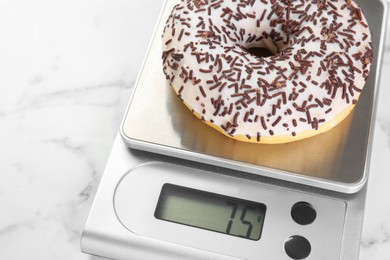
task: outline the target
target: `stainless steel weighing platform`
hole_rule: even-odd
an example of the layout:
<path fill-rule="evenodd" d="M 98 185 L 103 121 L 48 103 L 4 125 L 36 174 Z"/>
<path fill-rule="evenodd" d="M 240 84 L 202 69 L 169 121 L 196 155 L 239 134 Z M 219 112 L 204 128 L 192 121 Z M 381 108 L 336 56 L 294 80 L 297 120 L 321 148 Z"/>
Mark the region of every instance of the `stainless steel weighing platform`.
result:
<path fill-rule="evenodd" d="M 117 137 L 82 237 L 81 246 L 83 252 L 114 259 L 301 259 L 327 260 L 340 259 L 358 259 L 359 247 L 363 217 L 377 95 L 387 14 L 387 4 L 380 0 L 363 0 L 357 1 L 364 11 L 372 32 L 375 55 L 371 74 L 357 106 L 352 114 L 334 129 L 319 136 L 288 144 L 270 145 L 249 144 L 235 141 L 220 134 L 196 119 L 177 98 L 173 90 L 168 85 L 162 72 L 161 51 L 161 35 L 165 21 L 177 0 L 167 0 L 131 98 L 120 130 L 121 138 Z M 167 183 L 250 201 L 258 201 L 268 206 L 260 240 L 254 241 L 160 220 L 154 214 L 162 187 Z M 288 239 L 295 236 L 307 238 L 310 244 L 310 253 L 303 258 L 290 258 L 286 248 Z M 295 205 L 303 202 L 315 209 L 316 218 L 309 225 L 296 223 L 292 212 Z"/>

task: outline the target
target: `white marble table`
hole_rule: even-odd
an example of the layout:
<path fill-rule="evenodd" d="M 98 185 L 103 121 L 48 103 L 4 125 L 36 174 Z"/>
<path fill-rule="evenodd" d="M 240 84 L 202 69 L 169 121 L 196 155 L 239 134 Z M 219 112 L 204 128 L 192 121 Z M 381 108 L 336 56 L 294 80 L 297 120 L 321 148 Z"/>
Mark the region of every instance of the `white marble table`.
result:
<path fill-rule="evenodd" d="M 122 116 L 156 21 L 162 2 L 161 0 L 83 0 L 56 1 L 52 0 L 0 0 L 0 200 L 0 259 L 95 259 L 80 252 L 79 244 L 80 236 Z M 374 144 L 360 260 L 390 260 L 390 168 L 388 164 L 390 157 L 390 111 L 388 103 L 390 99 L 390 41 L 388 41 L 383 72 Z"/>

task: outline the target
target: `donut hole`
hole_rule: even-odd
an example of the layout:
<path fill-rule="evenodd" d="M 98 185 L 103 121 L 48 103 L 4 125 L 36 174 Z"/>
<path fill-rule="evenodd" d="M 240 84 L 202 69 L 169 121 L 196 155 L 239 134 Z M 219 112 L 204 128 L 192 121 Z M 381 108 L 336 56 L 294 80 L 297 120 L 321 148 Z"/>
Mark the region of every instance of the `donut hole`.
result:
<path fill-rule="evenodd" d="M 245 50 L 252 55 L 258 58 L 265 58 L 270 57 L 276 55 L 284 50 L 289 47 L 289 44 L 287 44 L 282 41 L 276 42 L 271 39 L 267 39 L 257 43 L 256 45 L 244 45 Z"/>
<path fill-rule="evenodd" d="M 260 47 L 253 47 L 246 50 L 252 55 L 258 57 L 269 57 L 275 55 L 275 53 L 271 52 L 268 48 Z"/>

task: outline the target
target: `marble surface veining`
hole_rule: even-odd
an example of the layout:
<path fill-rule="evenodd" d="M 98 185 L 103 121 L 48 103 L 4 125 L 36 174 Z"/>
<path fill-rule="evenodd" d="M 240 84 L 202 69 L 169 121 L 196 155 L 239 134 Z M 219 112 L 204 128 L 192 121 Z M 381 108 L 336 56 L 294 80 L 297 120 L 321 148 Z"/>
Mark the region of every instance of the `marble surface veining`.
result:
<path fill-rule="evenodd" d="M 79 240 L 109 153 L 133 85 L 140 67 L 162 4 L 162 0 L 86 0 L 82 1 L 74 0 L 61 1 L 55 0 L 0 0 L 0 223 L 0 259 L 67 259 L 82 260 L 96 258 L 80 252 Z M 371 166 L 371 171 L 361 247 L 361 260 L 390 260 L 390 169 L 388 162 L 390 155 L 390 111 L 388 103 L 390 96 L 390 38 L 385 54 Z"/>

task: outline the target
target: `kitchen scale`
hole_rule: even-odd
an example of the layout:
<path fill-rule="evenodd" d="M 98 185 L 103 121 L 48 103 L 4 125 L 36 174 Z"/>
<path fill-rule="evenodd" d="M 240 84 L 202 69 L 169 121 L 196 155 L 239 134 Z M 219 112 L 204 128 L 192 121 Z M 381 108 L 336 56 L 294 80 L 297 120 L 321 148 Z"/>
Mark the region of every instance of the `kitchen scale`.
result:
<path fill-rule="evenodd" d="M 229 139 L 201 122 L 180 102 L 162 74 L 161 49 L 161 35 L 165 22 L 177 0 L 167 0 L 163 8 L 158 25 L 125 115 L 120 131 L 116 139 L 81 239 L 81 248 L 83 252 L 112 259 L 257 259 L 311 259 L 315 260 L 358 259 L 366 193 L 377 93 L 387 14 L 387 4 L 381 0 L 363 0 L 357 1 L 363 9 L 372 31 L 375 54 L 371 75 L 357 106 L 352 114 L 335 128 L 325 134 L 288 144 L 266 145 L 243 143 Z"/>

